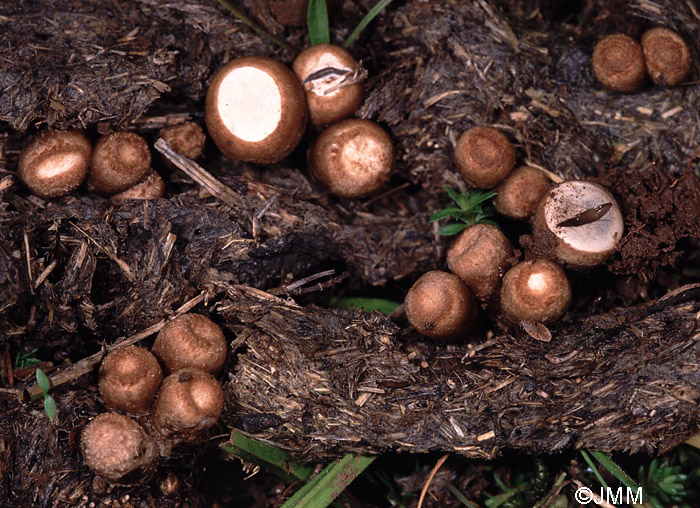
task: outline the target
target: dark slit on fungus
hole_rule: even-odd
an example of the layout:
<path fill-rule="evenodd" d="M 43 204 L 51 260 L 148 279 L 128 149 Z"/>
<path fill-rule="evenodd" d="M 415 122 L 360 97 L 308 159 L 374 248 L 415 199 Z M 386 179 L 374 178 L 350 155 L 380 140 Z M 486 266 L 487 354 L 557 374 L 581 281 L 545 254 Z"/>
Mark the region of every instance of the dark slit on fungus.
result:
<path fill-rule="evenodd" d="M 599 205 L 586 210 L 569 219 L 563 221 L 557 224 L 557 227 L 577 227 L 592 223 L 600 219 L 607 214 L 608 211 L 612 208 L 613 204 L 611 203 L 604 203 L 606 204 Z"/>

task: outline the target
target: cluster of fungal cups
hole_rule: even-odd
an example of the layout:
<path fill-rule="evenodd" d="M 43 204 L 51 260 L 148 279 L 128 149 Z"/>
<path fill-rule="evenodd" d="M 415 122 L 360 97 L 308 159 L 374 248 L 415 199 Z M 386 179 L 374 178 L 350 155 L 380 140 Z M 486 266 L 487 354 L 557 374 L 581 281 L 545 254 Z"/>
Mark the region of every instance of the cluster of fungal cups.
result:
<path fill-rule="evenodd" d="M 158 455 L 167 455 L 174 442 L 193 441 L 205 430 L 217 423 L 223 409 L 223 391 L 215 376 L 225 361 L 227 349 L 226 339 L 220 328 L 205 316 L 197 314 L 184 314 L 167 323 L 158 334 L 151 350 L 135 346 L 127 346 L 113 350 L 104 358 L 99 371 L 99 389 L 105 405 L 111 411 L 97 416 L 83 429 L 81 436 L 81 449 L 85 463 L 97 474 L 110 482 L 127 483 L 148 477 L 155 469 Z"/>
<path fill-rule="evenodd" d="M 224 66 L 213 76 L 206 98 L 206 121 L 209 133 L 222 152 L 233 159 L 255 163 L 271 163 L 279 161 L 291 153 L 302 139 L 308 118 L 316 129 L 323 129 L 307 151 L 309 171 L 331 194 L 343 197 L 361 197 L 375 192 L 388 180 L 394 165 L 393 145 L 389 136 L 378 124 L 362 119 L 350 118 L 362 103 L 364 70 L 345 49 L 331 44 L 317 44 L 300 53 L 293 63 L 293 71 L 275 60 L 262 56 L 248 56 L 235 59 Z"/>
<path fill-rule="evenodd" d="M 134 132 L 112 132 L 100 138 L 93 147 L 85 135 L 77 131 L 48 130 L 37 135 L 23 150 L 18 161 L 18 174 L 23 183 L 36 195 L 47 198 L 62 196 L 74 191 L 85 181 L 90 192 L 106 196 L 117 202 L 129 199 L 156 199 L 164 196 L 165 184 L 160 175 L 152 169 L 150 149 L 146 141 Z M 205 143 L 205 136 L 200 126 L 192 122 L 184 123 L 163 129 L 160 134 L 175 150 L 191 158 L 196 158 L 201 154 Z"/>
<path fill-rule="evenodd" d="M 510 241 L 496 226 L 488 224 L 474 224 L 463 230 L 447 251 L 447 266 L 452 273 L 437 271 L 428 272 L 418 279 L 406 296 L 404 308 L 409 322 L 422 334 L 441 341 L 464 340 L 478 321 L 477 312 L 480 306 L 499 320 L 514 326 L 556 321 L 564 315 L 572 297 L 571 287 L 564 269 L 585 270 L 603 262 L 614 252 L 623 233 L 623 218 L 616 200 L 604 187 L 590 181 L 567 181 L 552 187 L 542 172 L 532 167 L 522 166 L 515 169 L 515 151 L 507 136 L 492 127 L 475 127 L 464 133 L 459 139 L 455 148 L 456 166 L 463 179 L 474 187 L 497 190 L 494 205 L 499 213 L 513 219 L 532 221 L 535 252 L 546 252 L 547 256 L 520 261 Z"/>
<path fill-rule="evenodd" d="M 641 39 L 641 44 L 626 34 L 614 34 L 604 37 L 596 46 L 593 53 L 592 64 L 595 76 L 607 89 L 620 92 L 631 92 L 640 88 L 649 76 L 654 84 L 665 86 L 675 86 L 682 82 L 687 76 L 690 70 L 692 61 L 690 50 L 687 44 L 679 34 L 672 30 L 662 27 L 655 27 L 645 32 Z"/>

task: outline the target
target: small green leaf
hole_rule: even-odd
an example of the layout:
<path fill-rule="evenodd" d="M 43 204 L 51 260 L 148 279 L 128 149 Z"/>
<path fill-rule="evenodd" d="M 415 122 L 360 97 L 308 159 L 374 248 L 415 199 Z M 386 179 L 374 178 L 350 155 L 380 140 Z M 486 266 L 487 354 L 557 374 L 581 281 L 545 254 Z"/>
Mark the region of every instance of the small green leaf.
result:
<path fill-rule="evenodd" d="M 448 224 L 444 226 L 439 230 L 439 234 L 443 236 L 449 236 L 454 235 L 462 231 L 469 226 L 466 224 L 461 224 L 456 223 L 452 224 Z"/>
<path fill-rule="evenodd" d="M 358 24 L 351 34 L 347 39 L 343 45 L 344 49 L 350 47 L 355 40 L 373 19 L 386 7 L 390 4 L 392 0 L 379 0 Z"/>
<path fill-rule="evenodd" d="M 326 44 L 330 43 L 329 25 L 326 0 L 309 0 L 307 11 L 307 23 L 310 40 L 312 45 L 321 44 Z"/>
<path fill-rule="evenodd" d="M 51 395 L 45 394 L 44 399 L 44 410 L 49 419 L 53 421 L 56 416 L 56 403 L 54 399 Z"/>
<path fill-rule="evenodd" d="M 459 205 L 460 201 L 460 195 L 450 186 L 446 186 L 446 191 L 452 200 Z"/>
<path fill-rule="evenodd" d="M 376 298 L 348 297 L 334 297 L 330 299 L 329 305 L 333 307 L 342 308 L 355 308 L 364 310 L 364 312 L 370 313 L 375 310 L 387 315 L 389 315 L 399 307 L 400 303 L 388 300 Z"/>
<path fill-rule="evenodd" d="M 461 209 L 453 206 L 449 206 L 435 213 L 429 219 L 431 222 L 440 220 L 451 216 L 461 212 Z"/>
<path fill-rule="evenodd" d="M 497 195 L 497 193 L 493 191 L 472 191 L 469 195 L 469 203 L 470 207 L 474 207 L 491 198 Z"/>
<path fill-rule="evenodd" d="M 42 369 L 37 368 L 36 373 L 36 377 L 37 383 L 43 392 L 46 393 L 50 390 L 50 382 L 48 378 Z"/>

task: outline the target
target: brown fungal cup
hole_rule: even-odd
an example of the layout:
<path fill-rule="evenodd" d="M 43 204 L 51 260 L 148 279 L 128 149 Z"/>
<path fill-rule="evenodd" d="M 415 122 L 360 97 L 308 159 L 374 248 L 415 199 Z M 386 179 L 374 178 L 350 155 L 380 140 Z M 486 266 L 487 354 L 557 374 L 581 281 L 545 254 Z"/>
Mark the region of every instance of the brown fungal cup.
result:
<path fill-rule="evenodd" d="M 393 145 L 390 137 L 380 126 L 367 120 L 357 119 L 346 119 L 330 126 L 314 141 L 307 154 L 310 171 L 333 195 L 344 197 L 362 197 L 379 189 L 388 179 L 393 169 L 394 159 Z"/>
<path fill-rule="evenodd" d="M 197 368 L 212 373 L 217 373 L 225 361 L 227 350 L 227 343 L 221 328 L 205 316 L 198 314 L 191 313 L 181 315 L 166 324 L 158 334 L 151 351 L 163 362 L 167 371 L 171 372 L 185 368 Z"/>
<path fill-rule="evenodd" d="M 455 149 L 455 158 L 458 171 L 466 182 L 474 187 L 486 189 L 494 187 L 506 178 L 515 165 L 515 152 L 513 146 L 505 135 L 499 131 L 491 127 L 480 126 L 469 129 L 458 139 Z"/>
<path fill-rule="evenodd" d="M 157 172 L 151 170 L 142 181 L 131 187 L 110 197 L 110 201 L 118 203 L 128 200 L 151 200 L 163 198 L 165 190 L 165 183 Z"/>
<path fill-rule="evenodd" d="M 83 429 L 81 437 L 81 449 L 85 464 L 97 474 L 109 481 L 114 482 L 125 481 L 132 472 L 135 480 L 151 471 L 157 454 L 157 448 L 154 442 L 146 433 L 140 425 L 128 416 L 115 413 L 105 413 L 97 416 Z"/>
<path fill-rule="evenodd" d="M 222 412 L 224 400 L 223 391 L 217 380 L 210 373 L 197 369 L 182 369 L 173 373 L 164 380 L 153 409 L 153 421 L 157 429 L 164 435 L 180 435 L 184 437 L 193 437 L 197 433 L 216 424 Z"/>
<path fill-rule="evenodd" d="M 464 282 L 474 293 L 477 299 L 483 302 L 487 301 L 496 293 L 503 275 L 513 263 L 514 257 L 513 247 L 505 236 L 497 227 L 487 224 L 477 224 L 468 227 L 460 234 L 447 251 L 447 265 L 452 272 L 461 278 Z"/>
<path fill-rule="evenodd" d="M 493 200 L 494 206 L 499 213 L 510 218 L 521 220 L 527 219 L 533 215 L 540 200 L 549 188 L 549 182 L 542 172 L 529 166 L 522 166 L 515 169 L 501 184 L 496 190 L 497 194 Z"/>
<path fill-rule="evenodd" d="M 342 47 L 330 44 L 315 44 L 298 55 L 293 64 L 293 69 L 303 86 L 308 103 L 310 120 L 316 126 L 326 125 L 352 116 L 362 103 L 363 97 L 363 86 L 361 82 L 363 71 L 360 66 L 350 54 Z"/>
<path fill-rule="evenodd" d="M 79 187 L 87 175 L 92 147 L 87 138 L 77 131 L 45 131 L 37 136 L 24 149 L 20 155 L 18 163 L 19 177 L 28 188 L 35 194 L 42 197 L 55 197 L 67 194 Z"/>
<path fill-rule="evenodd" d="M 89 191 L 104 195 L 112 195 L 134 186 L 147 175 L 151 168 L 151 156 L 149 148 L 145 140 L 139 135 L 129 132 L 113 132 L 99 139 L 93 150 L 87 182 Z"/>
<path fill-rule="evenodd" d="M 201 127 L 195 122 L 188 121 L 165 128 L 159 132 L 159 136 L 177 153 L 191 159 L 196 159 L 202 154 L 206 141 L 206 137 Z"/>
<path fill-rule="evenodd" d="M 636 90 L 642 86 L 646 79 L 646 66 L 642 46 L 630 36 L 623 34 L 613 34 L 605 37 L 595 46 L 592 58 L 592 63 L 594 74 L 601 84 L 610 90 L 621 92 L 630 92 Z"/>
<path fill-rule="evenodd" d="M 557 264 L 548 260 L 533 260 L 523 262 L 515 266 L 505 274 L 501 291 L 501 309 L 505 318 L 512 324 L 518 324 L 524 320 L 544 323 L 554 321 L 563 316 L 571 300 L 572 294 L 568 280 L 562 268 Z"/>
<path fill-rule="evenodd" d="M 581 268 L 595 266 L 606 260 L 616 249 L 622 237 L 624 226 L 624 222 L 619 205 L 611 193 L 603 187 L 595 183 L 586 181 L 566 181 L 552 188 L 543 198 L 537 208 L 533 221 L 535 231 L 554 239 L 554 253 L 559 261 L 573 268 Z"/>
<path fill-rule="evenodd" d="M 421 334 L 440 341 L 450 341 L 463 339 L 476 320 L 477 314 L 476 304 L 470 291 L 458 277 L 450 273 L 439 271 L 432 271 L 426 273 L 416 281 L 407 294 L 404 304 L 406 315 L 409 321 Z"/>
<path fill-rule="evenodd" d="M 305 130 L 307 111 L 305 94 L 295 74 L 281 63 L 263 56 L 247 56 L 234 60 L 223 67 L 214 75 L 206 96 L 206 122 L 209 134 L 224 154 L 236 160 L 258 163 L 271 163 L 283 159 L 297 146 Z"/>
<path fill-rule="evenodd" d="M 100 392 L 107 407 L 133 413 L 145 413 L 149 411 L 162 380 L 162 371 L 155 356 L 146 349 L 135 346 L 127 346 L 113 351 L 105 357 L 100 367 L 98 384 Z"/>
<path fill-rule="evenodd" d="M 692 61 L 688 45 L 679 34 L 667 28 L 657 27 L 645 32 L 641 40 L 646 67 L 653 82 L 658 85 L 674 86 L 682 82 L 687 76 L 690 70 Z"/>

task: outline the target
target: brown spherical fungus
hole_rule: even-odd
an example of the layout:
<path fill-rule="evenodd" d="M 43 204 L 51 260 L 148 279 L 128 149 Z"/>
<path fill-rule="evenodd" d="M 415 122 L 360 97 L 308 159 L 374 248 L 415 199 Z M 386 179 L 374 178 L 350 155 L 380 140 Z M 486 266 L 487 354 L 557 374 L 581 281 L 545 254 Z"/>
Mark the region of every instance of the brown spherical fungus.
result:
<path fill-rule="evenodd" d="M 110 482 L 124 482 L 128 479 L 127 475 L 135 480 L 143 479 L 154 470 L 153 466 L 157 453 L 157 448 L 154 442 L 137 422 L 127 416 L 115 413 L 105 413 L 97 416 L 83 429 L 81 437 L 81 448 L 85 464 L 97 474 Z"/>
<path fill-rule="evenodd" d="M 549 188 L 549 182 L 542 172 L 529 166 L 522 166 L 515 169 L 501 184 L 496 190 L 497 194 L 493 200 L 494 206 L 499 213 L 507 217 L 520 220 L 528 219 L 534 214 L 538 203 Z"/>
<path fill-rule="evenodd" d="M 213 374 L 219 371 L 225 360 L 227 351 L 227 343 L 221 328 L 208 318 L 199 314 L 190 313 L 181 315 L 166 324 L 158 334 L 151 351 L 160 359 L 169 373 L 184 368 L 197 368 Z"/>
<path fill-rule="evenodd" d="M 202 154 L 206 141 L 206 137 L 201 127 L 196 122 L 187 121 L 182 123 L 162 129 L 159 133 L 159 137 L 161 138 L 177 153 L 191 159 L 196 159 Z"/>
<path fill-rule="evenodd" d="M 154 171 L 150 171 L 142 181 L 131 187 L 110 197 L 110 201 L 117 203 L 123 202 L 127 200 L 150 200 L 159 199 L 164 196 L 165 188 L 165 183 L 158 173 Z"/>
<path fill-rule="evenodd" d="M 471 292 L 457 276 L 446 272 L 438 271 L 430 271 L 419 278 L 407 293 L 404 304 L 406 315 L 410 323 L 422 334 L 433 339 L 444 341 L 451 341 L 463 339 L 465 335 L 474 324 L 477 316 L 477 307 Z"/>
<path fill-rule="evenodd" d="M 263 56 L 249 56 L 236 59 L 224 66 L 214 75 L 206 96 L 206 122 L 209 134 L 223 153 L 235 160 L 257 163 L 272 163 L 283 159 L 297 146 L 305 130 L 307 111 L 305 94 L 295 74 L 281 63 Z"/>
<path fill-rule="evenodd" d="M 679 34 L 667 28 L 657 27 L 649 30 L 643 34 L 641 41 L 646 67 L 652 81 L 657 85 L 674 86 L 682 82 L 687 76 L 690 70 L 692 61 L 690 50 L 687 44 Z"/>
<path fill-rule="evenodd" d="M 647 75 L 644 56 L 641 45 L 630 36 L 623 34 L 613 34 L 605 37 L 595 46 L 592 58 L 593 73 L 602 85 L 612 91 L 629 92 L 636 90 L 644 84 Z"/>
<path fill-rule="evenodd" d="M 394 166 L 394 153 L 391 139 L 384 129 L 371 121 L 360 119 L 346 119 L 330 126 L 314 141 L 307 154 L 310 171 L 331 193 L 337 196 L 354 198 L 367 195 L 377 190 L 388 180 Z"/>
<path fill-rule="evenodd" d="M 146 141 L 139 135 L 129 132 L 113 132 L 101 138 L 96 144 L 93 150 L 87 182 L 89 191 L 104 195 L 112 195 L 132 187 L 146 177 L 151 168 L 151 155 Z"/>
<path fill-rule="evenodd" d="M 609 191 L 600 185 L 586 181 L 568 181 L 553 187 L 541 200 L 534 217 L 534 230 L 548 240 L 554 238 L 554 253 L 559 261 L 573 268 L 581 268 L 595 266 L 606 260 L 616 249 L 622 237 L 624 226 L 622 214 L 618 203 Z"/>
<path fill-rule="evenodd" d="M 464 180 L 474 187 L 486 189 L 492 188 L 504 180 L 512 170 L 515 164 L 515 151 L 513 146 L 505 135 L 492 127 L 481 126 L 472 128 L 463 133 L 458 140 L 455 149 L 455 158 L 458 171 Z"/>
<path fill-rule="evenodd" d="M 222 412 L 224 403 L 223 390 L 213 375 L 198 369 L 182 369 L 165 378 L 153 409 L 153 421 L 157 429 L 164 435 L 178 435 L 182 437 L 193 437 L 199 432 L 216 424 Z"/>
<path fill-rule="evenodd" d="M 46 131 L 36 136 L 33 141 L 24 148 L 19 157 L 18 166 L 19 177 L 28 188 L 35 194 L 42 197 L 55 197 L 67 194 L 79 187 L 87 175 L 92 147 L 88 139 L 81 133 L 74 131 Z"/>
<path fill-rule="evenodd" d="M 468 227 L 460 234 L 447 251 L 447 264 L 450 271 L 459 276 L 481 302 L 486 302 L 497 292 L 502 276 L 514 262 L 514 254 L 512 245 L 502 232 L 495 226 L 487 224 L 477 224 Z"/>
<path fill-rule="evenodd" d="M 512 324 L 518 324 L 524 320 L 546 323 L 556 320 L 563 316 L 571 300 L 572 294 L 570 285 L 562 268 L 557 264 L 548 260 L 530 260 L 518 264 L 509 270 L 504 276 L 500 296 L 501 311 L 506 319 Z"/>
<path fill-rule="evenodd" d="M 98 386 L 106 406 L 111 409 L 116 409 L 132 413 L 148 413 L 162 380 L 162 372 L 156 357 L 146 349 L 135 346 L 128 346 L 113 350 L 104 359 L 100 368 Z"/>
<path fill-rule="evenodd" d="M 311 122 L 317 126 L 333 123 L 352 116 L 362 103 L 363 97 L 363 87 L 362 83 L 363 69 L 347 51 L 339 46 L 328 44 L 315 44 L 298 55 L 293 64 L 293 69 L 302 85 L 306 94 Z"/>

